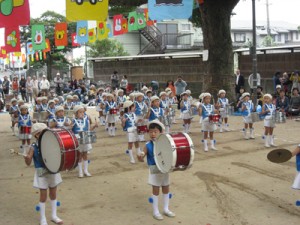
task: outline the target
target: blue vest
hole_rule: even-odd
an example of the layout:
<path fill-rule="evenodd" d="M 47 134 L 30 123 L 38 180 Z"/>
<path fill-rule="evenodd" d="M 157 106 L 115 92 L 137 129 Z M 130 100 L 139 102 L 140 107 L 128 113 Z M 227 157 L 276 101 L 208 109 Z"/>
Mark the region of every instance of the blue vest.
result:
<path fill-rule="evenodd" d="M 55 108 L 48 108 L 49 116 L 48 115 L 48 120 L 54 119 L 55 117 Z"/>
<path fill-rule="evenodd" d="M 41 104 L 41 107 L 40 111 L 47 111 L 48 107 L 48 105 L 46 104 Z"/>
<path fill-rule="evenodd" d="M 181 108 L 181 112 L 183 112 L 187 110 L 190 110 L 191 106 L 189 101 L 183 101 L 183 108 Z"/>
<path fill-rule="evenodd" d="M 44 168 L 44 164 L 42 159 L 41 154 L 40 154 L 38 145 L 35 143 L 33 143 L 32 146 L 34 149 L 33 159 L 35 168 Z"/>
<path fill-rule="evenodd" d="M 135 126 L 135 123 L 136 117 L 134 113 L 126 113 L 124 116 L 124 117 L 126 120 L 125 125 L 123 129 L 125 131 L 127 131 L 129 127 L 130 128 Z"/>
<path fill-rule="evenodd" d="M 147 105 L 143 102 L 137 102 L 136 100 L 135 105 L 135 113 L 138 117 L 139 116 L 143 115 L 143 113 L 146 107 L 147 110 Z"/>
<path fill-rule="evenodd" d="M 68 120 L 67 119 L 66 117 L 56 117 L 53 119 L 56 123 L 57 121 L 57 123 L 56 127 L 59 128 L 64 127 L 64 123 Z"/>
<path fill-rule="evenodd" d="M 68 103 L 70 102 L 65 102 L 65 104 L 64 104 L 67 109 L 69 110 L 73 109 L 74 105 L 74 103 L 72 102 Z"/>
<path fill-rule="evenodd" d="M 242 110 L 242 115 L 245 116 L 250 116 L 250 115 L 253 110 L 253 103 L 250 101 L 246 101 L 248 102 L 244 102 L 241 104 L 247 108 L 243 111 Z"/>
<path fill-rule="evenodd" d="M 270 110 L 270 112 L 267 112 L 265 115 L 267 116 L 274 115 L 276 109 L 275 105 L 271 104 L 264 104 L 264 110 L 267 111 L 265 110 Z"/>
<path fill-rule="evenodd" d="M 203 104 L 202 107 L 202 118 L 204 119 L 208 117 L 210 115 L 214 114 L 214 106 L 211 104 Z"/>
<path fill-rule="evenodd" d="M 154 146 L 153 141 L 150 141 L 146 143 L 147 153 L 147 163 L 149 166 L 152 165 L 156 165 L 154 157 Z"/>
<path fill-rule="evenodd" d="M 105 111 L 108 113 L 110 109 L 116 108 L 116 103 L 113 101 L 109 102 L 107 101 L 105 102 L 106 108 L 105 106 Z"/>
<path fill-rule="evenodd" d="M 42 105 L 38 104 L 36 105 L 35 106 L 35 112 L 37 112 L 41 111 L 41 106 Z"/>
<path fill-rule="evenodd" d="M 88 131 L 89 129 L 89 121 L 87 116 L 82 119 L 76 119 L 76 118 L 72 120 L 72 121 L 74 125 L 72 129 L 72 131 L 75 133 L 73 134 L 77 134 L 82 131 Z"/>
<path fill-rule="evenodd" d="M 164 109 L 169 108 L 168 100 L 160 100 L 160 108 Z"/>
<path fill-rule="evenodd" d="M 219 98 L 218 100 L 218 104 L 219 103 L 221 108 L 225 108 L 225 107 L 228 103 L 228 99 L 226 98 Z"/>
<path fill-rule="evenodd" d="M 296 157 L 296 167 L 298 172 L 300 172 L 300 154 L 297 154 Z"/>
<path fill-rule="evenodd" d="M 31 118 L 29 114 L 27 114 L 23 115 L 19 114 L 18 122 L 18 126 L 20 127 L 22 126 L 26 126 L 31 127 L 32 125 Z"/>
<path fill-rule="evenodd" d="M 154 107 L 156 108 L 151 107 L 150 110 L 150 114 L 149 121 L 151 121 L 157 119 L 158 119 L 163 116 L 163 110 L 160 108 L 158 108 Z"/>
<path fill-rule="evenodd" d="M 125 102 L 126 101 L 126 97 L 124 96 L 118 96 L 117 99 L 117 104 L 120 105 L 120 104 Z"/>

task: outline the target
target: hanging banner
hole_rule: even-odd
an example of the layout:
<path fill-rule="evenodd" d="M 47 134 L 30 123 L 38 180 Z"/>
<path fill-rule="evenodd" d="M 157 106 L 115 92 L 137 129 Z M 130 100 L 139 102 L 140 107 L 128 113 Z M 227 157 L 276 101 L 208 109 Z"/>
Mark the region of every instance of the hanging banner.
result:
<path fill-rule="evenodd" d="M 107 25 L 105 21 L 100 21 L 98 22 L 97 23 L 97 39 L 100 40 L 106 39 L 108 37 L 108 33 L 109 31 L 107 27 Z"/>
<path fill-rule="evenodd" d="M 96 29 L 94 28 L 92 28 L 88 30 L 88 42 L 91 43 L 95 43 L 96 39 L 97 39 L 96 34 Z"/>
<path fill-rule="evenodd" d="M 0 27 L 15 27 L 21 25 L 28 25 L 30 21 L 30 17 L 29 0 L 0 0 Z"/>
<path fill-rule="evenodd" d="M 88 38 L 88 21 L 78 21 L 77 24 L 76 34 L 77 36 L 77 43 L 82 44 L 83 44 L 87 43 L 89 39 Z"/>
<path fill-rule="evenodd" d="M 44 25 L 32 25 L 32 34 L 31 34 L 33 49 L 36 50 L 44 50 L 46 48 L 45 37 L 45 29 Z"/>
<path fill-rule="evenodd" d="M 72 33 L 71 35 L 72 41 L 72 47 L 80 47 L 80 43 L 79 45 L 77 41 L 77 37 L 76 33 Z"/>
<path fill-rule="evenodd" d="M 0 46 L 0 58 L 1 58 L 5 59 L 7 56 L 6 49 L 5 51 L 5 46 Z"/>
<path fill-rule="evenodd" d="M 55 46 L 67 46 L 68 44 L 67 27 L 67 23 L 56 23 L 55 28 Z"/>
<path fill-rule="evenodd" d="M 90 20 L 101 21 L 107 20 L 106 19 L 108 15 L 108 0 L 66 0 L 66 17 L 68 21 Z"/>
<path fill-rule="evenodd" d="M 183 19 L 187 19 L 191 17 L 192 15 L 193 6 L 194 0 L 148 0 L 149 17 L 153 20 L 162 21 L 162 20 Z"/>
<path fill-rule="evenodd" d="M 123 15 L 119 14 L 120 15 L 115 15 L 113 18 L 113 35 L 115 36 L 120 35 L 124 34 L 123 33 L 122 25 Z"/>
<path fill-rule="evenodd" d="M 122 34 L 128 33 L 128 20 L 125 18 L 123 18 L 122 21 Z"/>
<path fill-rule="evenodd" d="M 19 28 L 18 26 L 16 27 L 6 27 L 5 30 L 5 49 L 7 53 L 14 52 L 19 52 L 21 51 L 20 42 L 20 35 Z"/>
<path fill-rule="evenodd" d="M 128 16 L 128 31 L 133 31 L 138 30 L 137 17 L 137 13 L 135 10 L 134 12 L 130 12 Z"/>
<path fill-rule="evenodd" d="M 45 50 L 44 48 L 43 53 L 46 53 L 51 51 L 50 39 L 49 41 L 48 37 L 45 41 L 46 45 Z"/>
<path fill-rule="evenodd" d="M 113 36 L 113 30 L 111 24 L 106 24 L 108 36 L 108 38 L 112 38 Z"/>
<path fill-rule="evenodd" d="M 35 52 L 33 48 L 32 42 L 28 42 L 27 45 L 26 50 L 27 48 L 27 55 L 33 55 Z"/>
<path fill-rule="evenodd" d="M 147 26 L 146 21 L 145 14 L 143 13 L 137 13 L 137 27 L 138 29 L 142 29 Z"/>

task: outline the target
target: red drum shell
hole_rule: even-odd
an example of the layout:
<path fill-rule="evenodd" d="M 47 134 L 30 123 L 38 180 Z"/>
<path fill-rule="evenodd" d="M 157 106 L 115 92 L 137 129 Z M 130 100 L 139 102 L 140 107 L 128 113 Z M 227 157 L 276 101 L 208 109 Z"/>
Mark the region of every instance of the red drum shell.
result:
<path fill-rule="evenodd" d="M 118 110 L 119 109 L 114 108 L 109 110 L 110 114 L 117 114 Z"/>
<path fill-rule="evenodd" d="M 18 129 L 20 129 L 20 134 L 31 134 L 31 127 L 26 126 L 22 126 Z"/>
<path fill-rule="evenodd" d="M 137 133 L 140 134 L 147 133 L 148 131 L 147 125 L 140 125 L 138 126 L 137 127 Z"/>
<path fill-rule="evenodd" d="M 176 161 L 175 168 L 182 167 L 188 167 L 190 163 L 191 155 L 191 147 L 189 142 L 185 135 L 182 133 L 178 133 L 176 134 L 170 134 L 170 135 L 173 139 L 174 142 L 176 146 L 177 159 Z"/>
<path fill-rule="evenodd" d="M 219 114 L 212 114 L 214 115 L 209 115 L 209 122 L 214 123 L 218 123 L 221 117 Z"/>
<path fill-rule="evenodd" d="M 80 152 L 78 150 L 78 145 L 79 147 L 78 141 L 73 132 L 69 130 L 62 128 L 56 129 L 45 129 L 41 134 L 39 139 L 39 143 L 41 155 L 46 168 L 48 169 L 50 173 L 57 173 L 60 171 L 70 170 L 74 169 L 77 165 L 79 160 L 79 156 Z M 58 166 L 54 166 L 49 163 L 54 161 Z M 51 141 L 50 146 L 47 140 L 51 136 Z M 55 161 L 59 159 L 60 163 Z M 58 158 L 51 158 L 56 156 Z"/>

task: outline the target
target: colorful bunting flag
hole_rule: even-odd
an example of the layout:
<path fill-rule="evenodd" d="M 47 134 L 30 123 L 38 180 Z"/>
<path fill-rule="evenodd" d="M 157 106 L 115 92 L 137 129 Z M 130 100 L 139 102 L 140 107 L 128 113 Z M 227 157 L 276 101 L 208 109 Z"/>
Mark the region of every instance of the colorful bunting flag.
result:
<path fill-rule="evenodd" d="M 44 50 L 46 48 L 45 37 L 45 29 L 44 25 L 32 25 L 32 32 L 31 36 L 32 40 L 32 45 L 34 50 Z"/>
<path fill-rule="evenodd" d="M 108 14 L 108 0 L 66 0 L 66 17 L 68 21 L 90 20 L 100 21 L 104 21 L 107 18 Z"/>
<path fill-rule="evenodd" d="M 130 12 L 128 16 L 128 31 L 133 31 L 138 30 L 137 21 L 137 13 L 135 10 L 134 12 Z"/>
<path fill-rule="evenodd" d="M 106 24 L 108 36 L 110 38 L 114 37 L 113 36 L 113 30 L 111 24 Z"/>
<path fill-rule="evenodd" d="M 7 53 L 5 47 L 6 46 L 0 46 L 0 58 L 6 59 L 5 58 L 7 57 Z"/>
<path fill-rule="evenodd" d="M 71 35 L 72 41 L 72 47 L 80 47 L 80 43 L 79 45 L 77 41 L 77 37 L 76 33 L 72 33 Z"/>
<path fill-rule="evenodd" d="M 21 51 L 20 42 L 20 35 L 19 28 L 18 26 L 16 27 L 6 27 L 5 30 L 5 49 L 7 53 L 14 52 L 19 52 Z"/>
<path fill-rule="evenodd" d="M 55 28 L 55 46 L 67 46 L 68 44 L 67 27 L 67 23 L 56 23 Z"/>
<path fill-rule="evenodd" d="M 96 29 L 94 28 L 92 28 L 88 30 L 88 42 L 91 43 L 95 43 L 95 42 L 97 38 L 96 33 Z"/>
<path fill-rule="evenodd" d="M 83 44 L 87 43 L 89 39 L 88 38 L 88 21 L 78 21 L 77 24 L 76 34 L 77 36 L 77 43 L 82 44 Z"/>
<path fill-rule="evenodd" d="M 101 22 L 97 22 L 97 36 L 98 40 L 102 40 L 107 38 L 108 37 L 108 33 L 109 31 L 107 27 L 107 25 L 105 21 L 99 21 Z"/>
<path fill-rule="evenodd" d="M 44 50 L 42 51 L 45 53 L 52 51 L 51 50 L 51 48 L 50 41 L 47 37 L 45 41 L 46 42 L 46 46 Z"/>
<path fill-rule="evenodd" d="M 116 36 L 121 35 L 123 34 L 122 25 L 123 16 L 120 13 L 119 15 L 115 15 L 113 18 L 113 35 Z"/>
<path fill-rule="evenodd" d="M 0 27 L 15 27 L 21 25 L 28 25 L 30 21 L 30 17 L 29 0 L 0 0 Z"/>
<path fill-rule="evenodd" d="M 128 20 L 125 18 L 123 18 L 122 21 L 122 34 L 128 33 Z"/>

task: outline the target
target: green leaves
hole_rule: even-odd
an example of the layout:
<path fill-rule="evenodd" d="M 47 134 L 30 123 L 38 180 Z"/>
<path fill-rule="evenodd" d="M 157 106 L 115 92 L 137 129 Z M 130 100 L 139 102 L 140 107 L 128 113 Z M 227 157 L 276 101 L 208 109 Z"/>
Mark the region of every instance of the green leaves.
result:
<path fill-rule="evenodd" d="M 124 56 L 129 55 L 124 49 L 121 43 L 116 40 L 109 39 L 105 39 L 100 41 L 98 40 L 94 43 L 96 44 L 89 45 L 90 49 L 87 53 L 89 58 L 90 57 L 94 58 L 97 57 L 107 57 L 120 56 Z"/>

